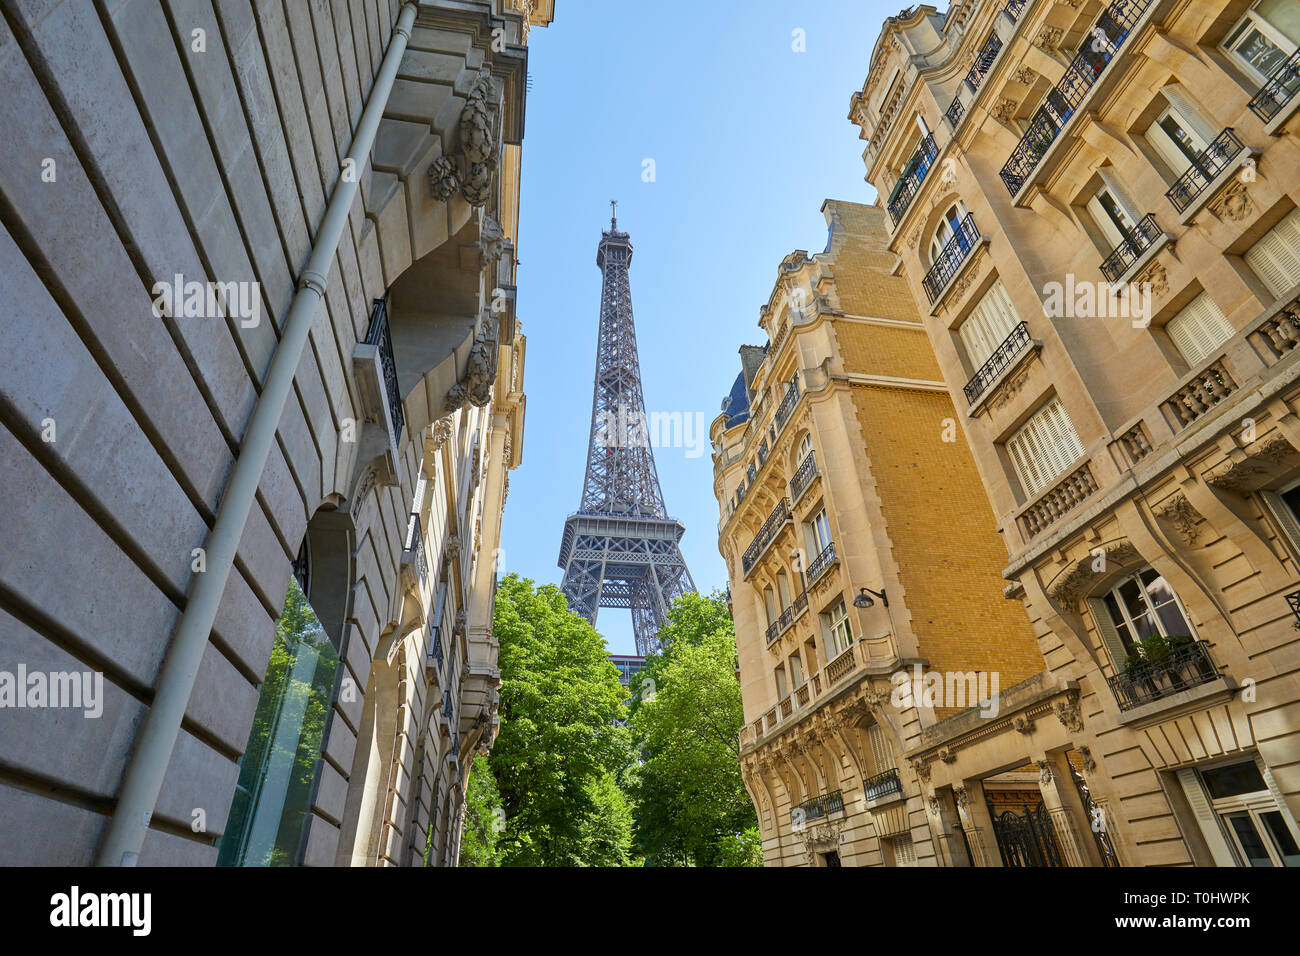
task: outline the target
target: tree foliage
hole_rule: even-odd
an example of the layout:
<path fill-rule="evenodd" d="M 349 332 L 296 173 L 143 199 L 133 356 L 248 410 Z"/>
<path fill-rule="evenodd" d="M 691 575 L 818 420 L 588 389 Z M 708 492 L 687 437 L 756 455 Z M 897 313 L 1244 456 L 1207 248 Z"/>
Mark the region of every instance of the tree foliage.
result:
<path fill-rule="evenodd" d="M 535 587 L 532 581 L 509 574 L 499 582 L 493 627 L 500 644 L 501 696 L 501 728 L 488 759 L 505 813 L 505 826 L 495 845 L 501 865 L 569 866 L 574 865 L 621 866 L 631 863 L 631 813 L 617 780 L 631 760 L 628 731 L 619 723 L 626 716 L 625 693 L 603 640 L 585 619 L 569 611 L 565 598 L 553 584 Z"/>
<path fill-rule="evenodd" d="M 716 592 L 708 597 L 692 593 L 676 601 L 660 634 L 668 649 L 648 659 L 646 668 L 633 682 L 635 694 L 630 727 L 642 754 L 642 764 L 629 778 L 635 807 L 637 849 L 659 865 L 740 866 L 762 865 L 756 815 L 740 774 L 738 737 L 743 718 L 732 621 L 724 597 Z"/>
<path fill-rule="evenodd" d="M 464 820 L 460 850 L 459 865 L 465 867 L 491 867 L 500 865 L 500 852 L 497 845 L 504 826 L 505 815 L 497 785 L 486 756 L 479 755 L 474 758 L 466 789 Z"/>

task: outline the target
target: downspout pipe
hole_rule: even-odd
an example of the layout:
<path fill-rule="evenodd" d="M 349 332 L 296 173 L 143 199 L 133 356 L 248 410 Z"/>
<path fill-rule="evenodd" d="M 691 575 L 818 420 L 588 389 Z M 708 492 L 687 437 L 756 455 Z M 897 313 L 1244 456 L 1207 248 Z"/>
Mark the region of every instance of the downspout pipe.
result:
<path fill-rule="evenodd" d="M 360 173 L 366 163 L 414 23 L 416 2 L 404 3 L 346 158 L 344 169 L 352 172 L 337 178 L 305 268 L 300 278 L 261 394 L 255 406 L 214 525 L 205 542 L 206 571 L 197 576 L 159 675 L 154 699 L 139 730 L 96 861 L 99 866 L 135 866 L 140 853 L 215 619 L 275 436 L 316 311 L 324 298 L 326 282 L 358 188 Z"/>

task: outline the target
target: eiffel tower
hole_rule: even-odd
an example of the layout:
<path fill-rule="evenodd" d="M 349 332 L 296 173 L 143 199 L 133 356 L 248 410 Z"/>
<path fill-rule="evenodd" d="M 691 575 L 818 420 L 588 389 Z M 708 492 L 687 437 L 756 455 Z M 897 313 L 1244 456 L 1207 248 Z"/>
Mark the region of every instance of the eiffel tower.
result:
<path fill-rule="evenodd" d="M 660 650 L 658 634 L 672 600 L 696 589 L 678 546 L 685 527 L 667 514 L 653 456 L 641 382 L 628 274 L 633 248 L 628 234 L 617 229 L 616 203 L 612 203 L 611 229 L 602 233 L 596 260 L 603 276 L 591 426 L 584 483 L 579 510 L 565 520 L 558 564 L 564 571 L 561 587 L 571 609 L 594 624 L 600 607 L 630 608 L 637 653 L 643 656 Z"/>

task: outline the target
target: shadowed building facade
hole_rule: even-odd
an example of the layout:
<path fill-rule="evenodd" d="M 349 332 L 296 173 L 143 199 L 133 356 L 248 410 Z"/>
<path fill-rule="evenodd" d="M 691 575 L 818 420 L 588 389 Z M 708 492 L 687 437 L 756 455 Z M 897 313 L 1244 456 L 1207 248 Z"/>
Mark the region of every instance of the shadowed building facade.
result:
<path fill-rule="evenodd" d="M 0 324 L 0 474 L 25 504 L 0 517 L 0 669 L 102 674 L 102 714 L 94 720 L 66 708 L 0 710 L 0 862 L 30 864 L 455 865 L 468 763 L 494 740 L 499 676 L 492 622 L 496 553 L 509 473 L 522 456 L 524 336 L 513 303 L 528 29 L 551 22 L 550 1 L 395 2 L 110 4 L 107 10 L 71 1 L 14 5 L 0 25 L 6 135 L 0 158 L 0 275 L 9 317 Z"/>

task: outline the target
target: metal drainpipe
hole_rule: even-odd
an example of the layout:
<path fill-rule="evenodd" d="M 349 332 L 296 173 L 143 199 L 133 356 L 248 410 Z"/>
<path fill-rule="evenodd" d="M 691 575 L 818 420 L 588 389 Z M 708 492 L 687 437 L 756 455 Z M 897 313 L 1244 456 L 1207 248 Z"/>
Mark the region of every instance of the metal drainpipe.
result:
<path fill-rule="evenodd" d="M 286 319 L 284 334 L 274 354 L 262 393 L 253 411 L 215 523 L 205 543 L 207 570 L 198 575 L 157 681 L 155 697 L 139 731 L 96 862 L 101 866 L 134 866 L 138 859 L 236 553 L 315 314 L 324 296 L 326 281 L 366 162 L 415 19 L 416 3 L 404 3 L 348 154 L 354 175 L 338 177 Z"/>

